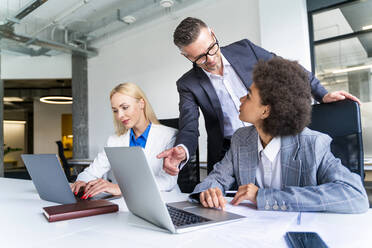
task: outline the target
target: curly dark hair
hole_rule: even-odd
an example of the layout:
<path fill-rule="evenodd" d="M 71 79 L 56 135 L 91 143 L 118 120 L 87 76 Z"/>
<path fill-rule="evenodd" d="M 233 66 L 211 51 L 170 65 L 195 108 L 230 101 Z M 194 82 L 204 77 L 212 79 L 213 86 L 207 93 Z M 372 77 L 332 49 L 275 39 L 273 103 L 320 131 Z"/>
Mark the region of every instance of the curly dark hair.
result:
<path fill-rule="evenodd" d="M 174 32 L 173 36 L 174 44 L 178 47 L 180 48 L 188 45 L 195 41 L 198 37 L 200 33 L 201 28 L 207 28 L 207 25 L 201 20 L 196 18 L 190 17 L 188 17 L 181 21 L 181 22 L 177 27 Z"/>
<path fill-rule="evenodd" d="M 261 104 L 270 106 L 270 114 L 263 122 L 263 131 L 273 136 L 279 136 L 294 135 L 300 132 L 310 123 L 311 117 L 311 91 L 308 72 L 295 61 L 290 61 L 279 57 L 275 57 L 267 61 L 260 61 L 255 65 L 253 73 L 253 81 L 258 89 L 261 100 Z"/>

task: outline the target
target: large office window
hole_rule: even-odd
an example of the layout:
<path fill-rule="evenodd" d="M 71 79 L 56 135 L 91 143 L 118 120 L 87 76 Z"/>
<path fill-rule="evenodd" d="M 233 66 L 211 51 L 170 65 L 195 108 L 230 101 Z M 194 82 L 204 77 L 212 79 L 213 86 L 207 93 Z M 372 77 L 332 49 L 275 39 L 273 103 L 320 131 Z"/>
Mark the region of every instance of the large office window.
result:
<path fill-rule="evenodd" d="M 314 72 L 318 78 L 328 91 L 344 90 L 358 97 L 362 102 L 361 109 L 363 133 L 364 152 L 366 158 L 372 158 L 372 81 L 371 77 L 372 65 L 372 0 L 365 0 L 363 1 L 338 1 L 344 3 L 313 10 L 309 12 L 310 38 L 312 49 L 312 59 Z"/>

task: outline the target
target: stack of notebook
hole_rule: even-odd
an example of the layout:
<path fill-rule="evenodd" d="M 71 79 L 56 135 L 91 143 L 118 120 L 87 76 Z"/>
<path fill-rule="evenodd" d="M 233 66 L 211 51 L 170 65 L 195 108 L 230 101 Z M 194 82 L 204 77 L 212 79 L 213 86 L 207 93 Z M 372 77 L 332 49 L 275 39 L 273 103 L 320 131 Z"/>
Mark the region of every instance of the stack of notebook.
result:
<path fill-rule="evenodd" d="M 94 201 L 83 201 L 75 203 L 46 207 L 43 208 L 44 214 L 50 223 L 51 222 L 65 220 L 102 214 L 106 213 L 110 213 L 118 211 L 118 205 L 106 200 L 96 200 Z"/>

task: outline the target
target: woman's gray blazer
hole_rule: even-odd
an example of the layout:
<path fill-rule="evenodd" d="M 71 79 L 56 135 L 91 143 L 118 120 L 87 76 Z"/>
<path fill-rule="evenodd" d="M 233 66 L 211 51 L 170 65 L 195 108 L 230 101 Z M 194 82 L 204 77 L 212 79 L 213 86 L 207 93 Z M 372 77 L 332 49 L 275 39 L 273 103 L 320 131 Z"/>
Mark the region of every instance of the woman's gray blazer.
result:
<path fill-rule="evenodd" d="M 340 159 L 334 157 L 330 149 L 331 138 L 327 135 L 305 128 L 299 135 L 281 137 L 281 189 L 260 188 L 257 195 L 257 208 L 261 210 L 306 211 L 322 211 L 344 213 L 359 213 L 367 211 L 369 207 L 368 199 L 363 185 L 360 176 L 349 171 L 346 167 L 342 165 Z M 214 169 L 203 182 L 197 185 L 192 194 L 199 193 L 209 188 L 219 187 L 224 192 L 230 189 L 235 183 L 239 186 L 251 183 L 255 184 L 256 172 L 258 164 L 258 134 L 254 126 L 238 129 L 233 135 L 230 149 L 222 160 L 215 165 Z"/>

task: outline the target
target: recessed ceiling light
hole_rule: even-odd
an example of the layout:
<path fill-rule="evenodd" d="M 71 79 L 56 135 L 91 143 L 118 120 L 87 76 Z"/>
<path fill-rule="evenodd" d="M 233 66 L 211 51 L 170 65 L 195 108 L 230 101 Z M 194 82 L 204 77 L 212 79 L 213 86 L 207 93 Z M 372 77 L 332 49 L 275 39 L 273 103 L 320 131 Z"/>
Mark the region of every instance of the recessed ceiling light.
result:
<path fill-rule="evenodd" d="M 26 121 L 22 121 L 10 120 L 4 120 L 3 123 L 8 124 L 26 124 Z"/>
<path fill-rule="evenodd" d="M 174 3 L 173 0 L 161 0 L 160 3 L 161 6 L 165 8 L 169 8 L 169 7 L 173 6 Z"/>
<path fill-rule="evenodd" d="M 364 26 L 363 25 L 362 30 L 367 30 L 372 29 L 372 25 L 366 25 L 368 26 Z"/>
<path fill-rule="evenodd" d="M 363 66 L 358 66 L 346 68 L 332 71 L 333 74 L 342 73 L 354 71 L 366 69 L 371 69 L 372 67 L 372 65 L 361 65 Z"/>
<path fill-rule="evenodd" d="M 122 19 L 125 23 L 130 24 L 135 22 L 136 20 L 137 19 L 133 16 L 129 15 L 122 18 Z"/>
<path fill-rule="evenodd" d="M 18 97 L 4 97 L 3 100 L 5 102 L 20 102 L 24 101 L 22 98 Z"/>
<path fill-rule="evenodd" d="M 40 50 L 42 47 L 36 45 L 30 44 L 31 45 L 27 45 L 27 47 L 31 48 L 36 51 Z"/>
<path fill-rule="evenodd" d="M 42 97 L 40 98 L 40 102 L 51 104 L 72 104 L 72 97 L 60 96 L 45 96 L 47 97 Z"/>

